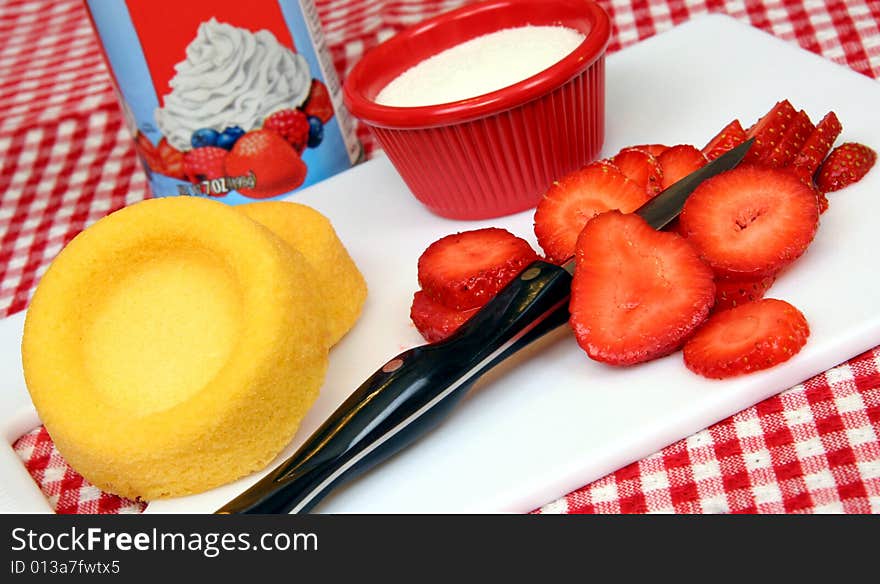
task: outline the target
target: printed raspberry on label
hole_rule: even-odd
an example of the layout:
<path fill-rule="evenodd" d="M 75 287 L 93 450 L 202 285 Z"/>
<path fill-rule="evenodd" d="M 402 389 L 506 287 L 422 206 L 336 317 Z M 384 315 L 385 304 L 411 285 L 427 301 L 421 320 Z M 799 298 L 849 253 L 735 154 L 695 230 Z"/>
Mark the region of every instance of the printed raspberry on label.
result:
<path fill-rule="evenodd" d="M 276 112 L 267 117 L 263 125 L 264 129 L 273 131 L 278 134 L 294 147 L 297 153 L 302 153 L 308 144 L 310 136 L 310 124 L 306 115 L 303 111 L 295 109 L 284 109 Z"/>
<path fill-rule="evenodd" d="M 195 148 L 185 153 L 183 161 L 184 172 L 187 179 L 191 182 L 199 182 L 219 178 L 225 175 L 224 165 L 228 152 L 221 148 L 213 146 Z"/>

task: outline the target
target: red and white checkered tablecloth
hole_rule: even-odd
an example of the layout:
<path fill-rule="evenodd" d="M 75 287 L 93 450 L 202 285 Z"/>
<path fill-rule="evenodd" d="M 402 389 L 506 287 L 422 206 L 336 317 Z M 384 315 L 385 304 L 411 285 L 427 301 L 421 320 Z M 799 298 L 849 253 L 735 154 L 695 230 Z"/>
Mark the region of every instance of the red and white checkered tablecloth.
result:
<path fill-rule="evenodd" d="M 80 0 L 0 0 L 0 318 L 25 309 L 39 278 L 60 249 L 82 229 L 112 211 L 148 196 L 146 177 L 137 162 L 132 141 L 124 126 L 94 35 Z M 880 349 L 867 352 L 536 510 L 542 513 L 880 513 Z M 613 20 L 611 53 L 708 11 L 725 13 L 875 79 L 880 77 L 880 0 L 819 1 L 645 0 L 599 0 Z M 407 25 L 465 3 L 461 0 L 317 0 L 318 10 L 338 73 L 342 79 L 363 53 Z M 58 513 L 120 513 L 141 511 L 144 505 L 99 492 L 62 461 L 44 428 L 36 428 L 13 445 Z M 374 148 L 371 135 L 359 130 L 369 154 Z"/>

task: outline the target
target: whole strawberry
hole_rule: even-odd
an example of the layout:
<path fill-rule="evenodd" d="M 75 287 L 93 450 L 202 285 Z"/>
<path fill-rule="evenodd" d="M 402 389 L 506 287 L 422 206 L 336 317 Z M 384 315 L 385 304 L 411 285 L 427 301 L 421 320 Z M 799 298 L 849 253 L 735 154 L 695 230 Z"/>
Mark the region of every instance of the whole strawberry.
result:
<path fill-rule="evenodd" d="M 306 115 L 303 111 L 296 109 L 283 109 L 272 114 L 265 119 L 263 125 L 263 129 L 274 131 L 287 141 L 298 153 L 302 153 L 308 144 L 310 126 Z"/>
<path fill-rule="evenodd" d="M 228 154 L 225 164 L 226 174 L 231 177 L 253 177 L 254 186 L 238 188 L 239 193 L 251 198 L 266 198 L 276 196 L 291 191 L 304 183 L 307 172 L 307 167 L 293 147 L 276 132 L 265 129 L 249 131 L 240 138 Z"/>
<path fill-rule="evenodd" d="M 864 177 L 876 162 L 877 154 L 874 150 L 862 144 L 849 142 L 836 147 L 828 156 L 821 165 L 816 176 L 816 185 L 822 193 L 839 190 L 860 180 Z"/>
<path fill-rule="evenodd" d="M 224 165 L 228 152 L 222 148 L 210 146 L 191 149 L 183 155 L 183 171 L 187 180 L 194 183 L 200 182 L 204 180 L 211 180 L 225 176 Z"/>

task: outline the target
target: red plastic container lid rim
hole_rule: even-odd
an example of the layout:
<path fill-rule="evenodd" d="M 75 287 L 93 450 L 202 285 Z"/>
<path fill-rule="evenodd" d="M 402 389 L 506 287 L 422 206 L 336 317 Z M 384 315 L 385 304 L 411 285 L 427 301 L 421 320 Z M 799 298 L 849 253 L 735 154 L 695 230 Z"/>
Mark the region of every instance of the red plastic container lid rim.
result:
<path fill-rule="evenodd" d="M 373 126 L 389 128 L 425 128 L 459 123 L 499 113 L 521 105 L 548 93 L 584 71 L 603 55 L 610 38 L 610 18 L 599 5 L 587 0 L 584 4 L 586 15 L 592 22 L 592 27 L 584 40 L 574 51 L 552 66 L 525 80 L 499 90 L 474 97 L 442 104 L 413 107 L 393 107 L 379 104 L 362 92 L 362 86 L 366 81 L 365 74 L 380 48 L 386 51 L 427 29 L 431 29 L 447 19 L 458 18 L 490 8 L 495 4 L 503 5 L 511 2 L 485 2 L 465 6 L 429 19 L 402 31 L 367 53 L 354 67 L 345 81 L 343 89 L 345 105 L 354 116 Z"/>

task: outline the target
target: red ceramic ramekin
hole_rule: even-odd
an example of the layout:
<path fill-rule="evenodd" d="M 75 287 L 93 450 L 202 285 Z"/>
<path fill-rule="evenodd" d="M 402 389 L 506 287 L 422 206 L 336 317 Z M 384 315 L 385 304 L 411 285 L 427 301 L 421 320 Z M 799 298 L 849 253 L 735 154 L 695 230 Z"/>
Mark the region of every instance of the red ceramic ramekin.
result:
<path fill-rule="evenodd" d="M 366 54 L 353 68 L 344 83 L 344 101 L 350 112 L 368 126 L 416 198 L 438 215 L 456 219 L 486 219 L 515 213 L 535 206 L 553 180 L 595 159 L 604 141 L 604 56 L 610 33 L 610 21 L 603 9 L 590 0 L 489 0 L 468 5 L 425 21 L 399 33 Z M 584 33 L 585 39 L 571 54 L 547 69 L 514 85 L 472 98 L 436 105 L 417 107 L 393 107 L 377 104 L 374 97 L 394 78 L 425 59 L 468 40 L 503 29 L 528 25 L 553 25 L 570 27 Z"/>

